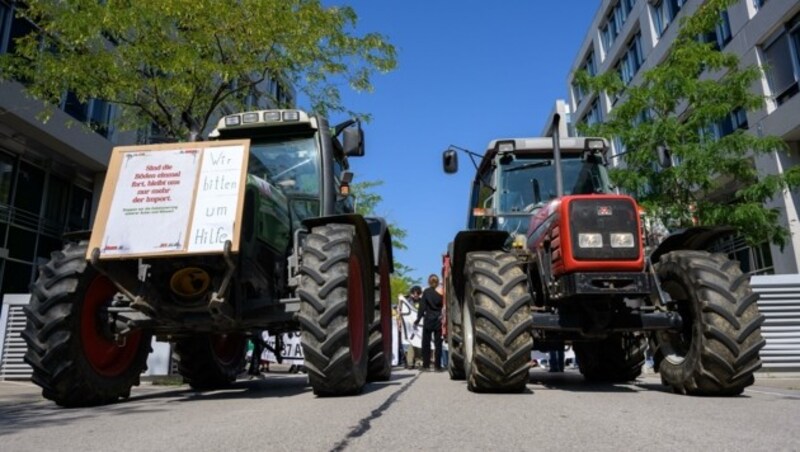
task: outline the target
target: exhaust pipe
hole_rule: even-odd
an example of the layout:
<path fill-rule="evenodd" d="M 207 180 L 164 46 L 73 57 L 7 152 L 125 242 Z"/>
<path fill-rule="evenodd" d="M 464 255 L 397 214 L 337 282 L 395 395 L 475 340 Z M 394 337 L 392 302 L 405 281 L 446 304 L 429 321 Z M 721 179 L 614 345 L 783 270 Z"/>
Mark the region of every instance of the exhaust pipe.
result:
<path fill-rule="evenodd" d="M 556 179 L 556 194 L 557 198 L 561 198 L 564 195 L 560 145 L 560 133 L 559 129 L 560 123 L 560 114 L 555 113 L 553 119 L 552 127 L 553 147 L 554 162 Z"/>

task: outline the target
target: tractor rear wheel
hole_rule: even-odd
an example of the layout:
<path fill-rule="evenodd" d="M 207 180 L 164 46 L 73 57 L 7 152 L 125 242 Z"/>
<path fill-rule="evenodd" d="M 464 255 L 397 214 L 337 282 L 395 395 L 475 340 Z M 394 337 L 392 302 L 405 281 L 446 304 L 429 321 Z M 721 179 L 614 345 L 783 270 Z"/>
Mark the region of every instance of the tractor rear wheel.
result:
<path fill-rule="evenodd" d="M 361 392 L 366 381 L 368 353 L 368 309 L 373 309 L 374 280 L 368 254 L 358 237 L 354 226 L 342 224 L 329 224 L 313 228 L 306 238 L 303 250 L 303 264 L 300 269 L 301 277 L 298 292 L 301 303 L 298 318 L 302 334 L 301 339 L 309 380 L 315 394 L 322 396 L 352 395 Z"/>
<path fill-rule="evenodd" d="M 662 288 L 675 301 L 683 322 L 681 332 L 664 331 L 656 333 L 654 342 L 656 366 L 664 381 L 678 393 L 717 396 L 737 395 L 754 382 L 754 372 L 762 366 L 758 351 L 767 343 L 759 331 L 764 319 L 757 307 L 757 295 L 751 291 L 748 275 L 742 273 L 737 262 L 719 254 L 713 254 L 703 251 L 683 251 L 666 253 L 655 267 Z"/>
<path fill-rule="evenodd" d="M 466 379 L 462 324 L 455 322 L 461 319 L 462 314 L 458 304 L 452 284 L 452 280 L 448 277 L 446 282 L 447 286 L 446 297 L 447 336 L 449 357 L 448 362 L 448 370 L 451 380 L 462 380 Z"/>
<path fill-rule="evenodd" d="M 490 252 L 472 252 L 467 254 L 465 269 L 465 308 L 462 313 L 465 354 L 465 371 L 469 390 L 477 392 L 521 392 L 529 380 L 529 363 L 533 342 L 530 330 L 532 321 L 530 309 L 531 298 L 527 286 L 527 277 L 521 269 L 516 257 L 506 252 L 494 251 Z"/>
<path fill-rule="evenodd" d="M 581 374 L 589 381 L 620 383 L 634 380 L 640 375 L 645 358 L 643 353 L 647 342 L 640 336 L 635 336 L 631 334 L 615 334 L 601 341 L 574 344 L 574 350 Z"/>
<path fill-rule="evenodd" d="M 375 300 L 374 319 L 370 327 L 368 377 L 368 381 L 388 381 L 391 377 L 392 363 L 392 325 L 390 271 L 389 253 L 384 244 L 379 251 L 378 271 L 375 275 Z"/>
<path fill-rule="evenodd" d="M 43 388 L 43 396 L 64 407 L 94 406 L 111 403 L 129 396 L 131 387 L 140 383 L 140 375 L 146 368 L 146 362 L 150 349 L 151 334 L 138 330 L 129 334 L 121 341 L 115 341 L 106 327 L 105 309 L 110 305 L 117 290 L 110 280 L 96 271 L 86 260 L 87 241 L 79 244 L 68 244 L 63 251 L 55 252 L 48 263 L 40 267 L 40 275 L 32 289 L 31 304 L 24 309 L 28 320 L 22 336 L 28 345 L 25 360 L 33 369 L 32 381 Z"/>
<path fill-rule="evenodd" d="M 195 390 L 211 390 L 225 388 L 232 384 L 243 367 L 246 356 L 247 337 L 243 334 L 237 333 L 230 334 L 204 334 L 178 339 L 175 343 L 175 352 L 179 358 L 178 371 L 185 381 Z"/>

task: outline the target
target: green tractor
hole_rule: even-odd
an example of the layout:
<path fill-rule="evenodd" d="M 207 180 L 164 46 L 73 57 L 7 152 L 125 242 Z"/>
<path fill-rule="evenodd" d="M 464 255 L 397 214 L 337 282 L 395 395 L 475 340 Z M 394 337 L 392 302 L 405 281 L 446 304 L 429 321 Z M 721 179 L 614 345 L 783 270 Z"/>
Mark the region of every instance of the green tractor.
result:
<path fill-rule="evenodd" d="M 70 237 L 70 242 L 42 266 L 26 311 L 27 323 L 23 336 L 29 346 L 25 359 L 33 368 L 33 381 L 43 388 L 43 396 L 65 407 L 102 405 L 126 398 L 144 370 L 152 339 L 173 342 L 180 373 L 193 389 L 208 390 L 229 386 L 245 366 L 246 341 L 266 330 L 273 334 L 300 330 L 308 378 L 315 394 L 325 396 L 359 394 L 367 381 L 389 380 L 391 373 L 391 314 L 389 290 L 393 264 L 391 238 L 386 224 L 381 218 L 365 218 L 355 213 L 348 187 L 353 177 L 347 159 L 364 155 L 364 136 L 359 121 L 351 120 L 332 128 L 324 118 L 296 110 L 265 110 L 224 116 L 210 136 L 220 144 L 234 140 L 250 144 L 242 164 L 240 184 L 220 177 L 203 179 L 204 188 L 233 187 L 236 197 L 229 205 L 204 209 L 210 221 L 238 205 L 239 212 L 232 236 L 220 232 L 220 227 L 198 232 L 186 240 L 222 242 L 219 253 L 166 252 L 161 255 L 102 257 L 111 246 L 97 244 L 90 232 Z M 167 226 L 154 221 L 125 232 L 145 236 Z M 170 184 L 179 185 L 180 172 L 153 172 Z M 203 208 L 205 190 L 195 189 L 195 212 Z M 165 145 L 191 152 L 191 142 Z M 146 198 L 145 203 L 169 198 Z M 169 168 L 151 164 L 148 169 Z"/>
<path fill-rule="evenodd" d="M 679 393 L 702 395 L 737 395 L 754 382 L 754 372 L 762 366 L 758 351 L 766 344 L 759 330 L 764 321 L 746 275 L 729 257 L 708 251 L 717 239 L 736 232 L 726 227 L 695 227 L 672 234 L 652 248 L 646 243 L 638 204 L 632 197 L 613 193 L 606 169 L 607 140 L 600 138 L 559 138 L 557 114 L 553 138 L 516 138 L 492 141 L 481 157 L 473 184 L 467 230 L 459 232 L 445 254 L 444 271 L 451 379 L 466 379 L 470 390 L 481 392 L 521 392 L 528 382 L 531 350 L 548 351 L 573 346 L 581 373 L 588 381 L 623 382 L 635 379 L 641 373 L 648 343 L 663 382 Z M 457 148 L 444 151 L 444 170 L 450 174 L 457 170 Z"/>

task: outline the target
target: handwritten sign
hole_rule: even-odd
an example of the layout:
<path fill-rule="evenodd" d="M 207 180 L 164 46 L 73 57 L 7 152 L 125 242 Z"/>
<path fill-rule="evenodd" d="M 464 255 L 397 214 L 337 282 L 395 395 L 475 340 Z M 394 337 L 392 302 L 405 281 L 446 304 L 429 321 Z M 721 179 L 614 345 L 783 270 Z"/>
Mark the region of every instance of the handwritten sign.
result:
<path fill-rule="evenodd" d="M 99 248 L 101 258 L 154 256 L 190 253 L 211 253 L 222 252 L 226 241 L 231 240 L 234 252 L 238 250 L 238 236 L 240 228 L 249 140 L 168 144 L 164 145 L 117 147 L 113 151 L 90 242 L 88 258 L 95 248 Z"/>

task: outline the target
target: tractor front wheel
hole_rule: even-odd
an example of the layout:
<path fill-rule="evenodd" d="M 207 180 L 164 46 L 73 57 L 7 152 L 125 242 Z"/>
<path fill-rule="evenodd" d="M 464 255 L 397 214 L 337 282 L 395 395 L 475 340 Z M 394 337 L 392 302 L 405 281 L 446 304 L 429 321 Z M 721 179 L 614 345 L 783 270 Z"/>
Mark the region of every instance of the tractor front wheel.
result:
<path fill-rule="evenodd" d="M 368 265 L 369 256 L 360 241 L 354 226 L 343 224 L 330 224 L 313 228 L 306 238 L 303 248 L 300 284 L 297 292 L 300 299 L 300 312 L 298 318 L 302 334 L 301 339 L 309 381 L 315 394 L 322 396 L 352 395 L 361 392 L 366 381 L 368 354 L 368 309 L 373 309 L 374 280 L 372 268 Z"/>
<path fill-rule="evenodd" d="M 533 341 L 530 331 L 532 321 L 530 309 L 531 298 L 527 286 L 527 277 L 521 269 L 516 257 L 506 252 L 495 251 L 491 252 L 472 252 L 467 254 L 465 269 L 465 308 L 462 312 L 465 355 L 465 371 L 469 390 L 477 392 L 519 392 L 524 390 L 529 379 L 529 364 Z"/>
<path fill-rule="evenodd" d="M 684 251 L 672 251 L 662 256 L 655 269 L 663 289 L 675 302 L 683 324 L 681 331 L 656 332 L 654 342 L 656 367 L 665 383 L 678 393 L 716 396 L 737 395 L 754 382 L 754 372 L 762 366 L 758 351 L 766 344 L 759 330 L 764 320 L 757 307 L 757 295 L 751 291 L 748 275 L 742 273 L 737 262 L 730 260 L 726 256 L 702 251 Z"/>
<path fill-rule="evenodd" d="M 117 342 L 108 330 L 106 308 L 110 306 L 117 289 L 110 280 L 96 271 L 86 260 L 87 242 L 77 244 L 68 244 L 63 251 L 53 253 L 51 260 L 40 268 L 40 275 L 32 288 L 31 305 L 24 307 L 27 318 L 26 327 L 22 335 L 28 346 L 25 360 L 33 369 L 32 381 L 43 388 L 43 396 L 65 407 L 93 406 L 111 403 L 129 396 L 131 387 L 139 384 L 140 375 L 146 368 L 146 360 L 150 350 L 151 334 L 136 330 Z"/>

